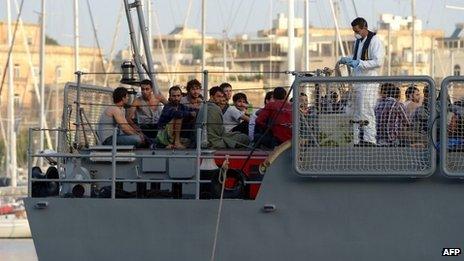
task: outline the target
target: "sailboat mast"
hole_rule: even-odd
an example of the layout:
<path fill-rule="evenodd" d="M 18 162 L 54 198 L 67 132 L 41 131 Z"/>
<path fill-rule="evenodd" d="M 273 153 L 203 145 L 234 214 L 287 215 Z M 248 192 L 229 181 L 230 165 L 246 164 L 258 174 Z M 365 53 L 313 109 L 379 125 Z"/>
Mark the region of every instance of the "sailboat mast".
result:
<path fill-rule="evenodd" d="M 303 45 L 304 53 L 304 71 L 309 71 L 309 0 L 304 0 L 304 41 Z"/>
<path fill-rule="evenodd" d="M 80 66 L 79 63 L 79 0 L 74 0 L 74 47 L 74 71 L 78 71 Z"/>
<path fill-rule="evenodd" d="M 342 47 L 341 50 L 341 55 L 344 56 L 345 56 L 345 52 L 343 47 L 343 43 L 342 41 L 340 32 L 338 22 L 335 11 L 333 0 L 329 0 L 332 14 L 335 26 L 338 42 Z"/>
<path fill-rule="evenodd" d="M 225 82 L 227 81 L 226 77 L 227 65 L 227 32 L 225 28 L 223 31 L 223 81 Z"/>
<path fill-rule="evenodd" d="M 15 125 L 14 112 L 14 89 L 13 56 L 12 52 L 10 58 L 8 61 L 8 105 L 7 109 L 8 127 L 7 134 L 8 132 L 7 159 L 7 168 L 8 174 L 11 179 L 11 186 L 16 187 L 17 185 L 17 173 L 16 166 L 17 168 L 16 155 L 16 134 L 14 126 Z M 12 48 L 13 38 L 11 20 L 11 4 L 10 0 L 7 0 L 7 15 L 8 35 L 8 39 L 9 47 Z"/>
<path fill-rule="evenodd" d="M 46 17 L 45 8 L 46 0 L 42 0 L 41 5 L 41 25 L 40 34 L 41 38 L 40 45 L 40 94 L 41 100 L 39 104 L 40 112 L 40 151 L 44 151 L 44 139 L 45 119 L 45 65 L 45 21 Z M 40 158 L 40 159 L 41 166 L 44 158 Z"/>
<path fill-rule="evenodd" d="M 292 73 L 295 69 L 295 56 L 294 49 L 295 51 L 294 34 L 294 0 L 288 0 L 288 50 L 287 55 L 288 67 L 288 71 Z M 292 74 L 288 74 L 288 84 L 290 85 L 293 83 L 294 77 Z"/>
<path fill-rule="evenodd" d="M 151 0 L 147 0 L 147 25 L 147 30 L 149 41 L 149 48 L 151 54 L 152 50 L 152 2 Z"/>
<path fill-rule="evenodd" d="M 388 76 L 391 76 L 391 61 L 392 57 L 391 46 L 391 23 L 388 23 L 388 32 L 387 37 L 388 41 L 387 50 L 388 50 L 387 55 L 388 58 L 387 69 L 388 70 L 387 73 Z"/>
<path fill-rule="evenodd" d="M 205 61 L 205 35 L 206 25 L 205 20 L 206 4 L 206 0 L 202 0 L 201 5 L 202 10 L 201 13 L 201 37 L 202 53 L 201 66 L 201 70 L 204 71 L 205 69 L 206 62 Z"/>
<path fill-rule="evenodd" d="M 413 71 L 413 75 L 417 74 L 416 73 L 416 35 L 415 16 L 415 0 L 412 0 L 412 4 L 411 8 L 412 12 L 412 55 Z"/>

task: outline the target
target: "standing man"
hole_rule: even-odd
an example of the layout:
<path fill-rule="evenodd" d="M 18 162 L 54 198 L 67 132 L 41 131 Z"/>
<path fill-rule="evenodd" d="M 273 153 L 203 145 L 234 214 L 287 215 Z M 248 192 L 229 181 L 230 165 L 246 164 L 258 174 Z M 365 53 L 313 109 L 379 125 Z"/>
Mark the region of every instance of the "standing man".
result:
<path fill-rule="evenodd" d="M 350 57 L 343 57 L 339 60 L 341 64 L 346 64 L 353 68 L 353 76 L 378 76 L 378 71 L 382 65 L 384 58 L 383 46 L 378 36 L 374 33 L 368 30 L 368 26 L 367 22 L 364 18 L 358 17 L 352 21 L 351 25 L 356 38 L 353 55 Z M 353 117 L 354 123 L 353 130 L 355 146 L 375 146 L 376 142 L 376 120 L 374 110 L 378 96 L 378 84 L 353 84 L 354 99 L 353 104 Z M 363 135 L 359 135 L 362 130 Z"/>

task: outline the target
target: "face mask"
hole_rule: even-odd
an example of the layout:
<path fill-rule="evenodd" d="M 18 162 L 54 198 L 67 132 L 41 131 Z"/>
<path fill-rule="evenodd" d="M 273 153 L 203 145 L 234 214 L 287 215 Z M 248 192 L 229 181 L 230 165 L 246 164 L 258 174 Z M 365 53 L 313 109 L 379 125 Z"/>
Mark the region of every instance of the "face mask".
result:
<path fill-rule="evenodd" d="M 362 39 L 362 36 L 359 34 L 355 34 L 355 38 L 358 40 Z"/>

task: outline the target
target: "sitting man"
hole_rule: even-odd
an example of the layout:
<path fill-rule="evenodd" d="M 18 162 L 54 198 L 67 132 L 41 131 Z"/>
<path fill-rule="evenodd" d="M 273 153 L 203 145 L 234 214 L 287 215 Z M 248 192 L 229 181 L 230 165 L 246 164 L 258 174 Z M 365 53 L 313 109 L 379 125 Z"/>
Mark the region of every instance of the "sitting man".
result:
<path fill-rule="evenodd" d="M 157 126 L 160 115 L 163 108 L 162 106 L 167 102 L 166 98 L 162 95 L 155 96 L 153 92 L 152 86 L 152 82 L 149 80 L 143 80 L 141 83 L 141 96 L 134 99 L 133 103 L 128 111 L 128 115 L 127 120 L 131 127 L 143 133 L 147 138 L 155 139 L 157 135 Z"/>
<path fill-rule="evenodd" d="M 400 94 L 400 88 L 391 83 L 385 83 L 381 86 L 381 90 L 385 93 L 386 98 L 379 100 L 375 108 L 377 136 L 377 144 L 381 146 L 404 146 L 408 140 L 410 135 L 410 122 L 403 104 L 398 101 Z"/>
<path fill-rule="evenodd" d="M 195 110 L 181 103 L 182 94 L 181 90 L 179 86 L 174 86 L 169 89 L 169 101 L 163 109 L 159 120 L 158 125 L 160 131 L 157 136 L 157 142 L 162 145 L 164 145 L 168 148 L 173 148 L 182 149 L 186 147 L 181 141 L 181 130 L 184 129 L 183 124 L 183 119 L 187 120 L 195 118 L 196 114 Z"/>
<path fill-rule="evenodd" d="M 194 79 L 187 82 L 186 91 L 187 89 L 187 95 L 181 98 L 181 104 L 183 104 L 187 106 L 195 109 L 198 111 L 202 103 L 203 99 L 202 95 L 201 94 L 202 85 L 201 84 L 198 80 Z"/>
<path fill-rule="evenodd" d="M 412 119 L 412 117 L 416 109 L 421 106 L 420 101 L 420 92 L 418 88 L 414 85 L 407 87 L 405 94 L 406 100 L 403 104 L 404 106 L 409 119 Z"/>
<path fill-rule="evenodd" d="M 276 87 L 273 92 L 273 97 L 274 101 L 267 103 L 263 110 L 259 114 L 256 120 L 256 124 L 262 128 L 270 128 L 272 135 L 272 139 L 267 139 L 267 141 L 262 143 L 265 147 L 272 149 L 277 146 L 286 141 L 291 139 L 292 135 L 292 105 L 286 101 L 287 93 L 285 89 L 281 87 Z"/>
<path fill-rule="evenodd" d="M 219 88 L 220 87 L 224 94 L 223 104 L 222 102 L 220 106 L 224 115 L 229 106 L 230 100 L 232 97 L 232 85 L 229 83 L 225 82 L 221 84 L 220 84 Z"/>
<path fill-rule="evenodd" d="M 113 137 L 113 129 L 118 127 L 116 141 L 117 145 L 134 145 L 138 147 L 144 143 L 144 135 L 129 125 L 125 117 L 125 111 L 124 107 L 127 103 L 129 99 L 127 89 L 123 87 L 118 87 L 113 92 L 113 101 L 116 106 L 110 106 L 103 111 L 100 117 L 97 129 L 97 132 L 101 142 L 104 145 L 111 145 Z"/>
<path fill-rule="evenodd" d="M 256 125 L 256 119 L 261 111 L 264 109 L 260 108 L 252 114 L 250 118 L 249 129 L 249 137 L 251 141 L 255 141 L 259 139 L 265 132 L 265 130 Z M 265 94 L 264 102 L 264 106 L 265 105 L 271 101 L 273 101 L 273 91 L 270 91 Z"/>
<path fill-rule="evenodd" d="M 248 125 L 250 117 L 246 114 L 247 112 L 247 108 L 248 104 L 247 97 L 244 93 L 237 93 L 233 95 L 233 101 L 234 105 L 228 107 L 223 116 L 224 126 L 227 132 L 239 131 L 240 132 L 248 135 Z"/>
<path fill-rule="evenodd" d="M 429 142 L 430 109 L 429 100 L 429 89 L 428 85 L 423 88 L 423 93 L 424 97 L 423 99 L 422 106 L 418 107 L 414 112 L 411 118 L 412 128 L 411 147 L 418 147 L 422 148 L 428 146 Z"/>
<path fill-rule="evenodd" d="M 197 126 L 201 126 L 204 121 L 203 114 L 204 116 L 204 110 L 207 110 L 207 118 L 206 122 L 208 145 L 209 148 L 219 149 L 222 148 L 235 148 L 244 147 L 249 144 L 248 136 L 242 133 L 236 132 L 226 132 L 225 128 L 223 124 L 223 117 L 222 112 L 220 106 L 224 101 L 224 93 L 221 88 L 216 86 L 217 87 L 213 87 L 209 90 L 210 100 L 206 104 L 201 106 L 196 122 Z"/>

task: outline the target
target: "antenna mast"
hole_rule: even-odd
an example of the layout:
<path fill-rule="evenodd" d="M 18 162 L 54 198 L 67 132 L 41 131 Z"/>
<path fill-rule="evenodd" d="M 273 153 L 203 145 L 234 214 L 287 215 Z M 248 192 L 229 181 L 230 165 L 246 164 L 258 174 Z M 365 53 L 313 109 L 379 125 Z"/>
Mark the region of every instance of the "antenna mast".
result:
<path fill-rule="evenodd" d="M 147 73 L 152 82 L 152 87 L 155 94 L 160 94 L 160 89 L 157 83 L 155 74 L 154 73 L 154 64 L 151 53 L 150 46 L 150 40 L 146 33 L 148 29 L 145 22 L 142 6 L 141 0 L 134 0 L 134 2 L 129 5 L 129 0 L 124 0 L 124 3 L 131 41 L 134 53 L 134 60 L 140 79 L 147 79 L 146 75 Z M 132 7 L 136 9 L 138 18 L 140 31 L 142 36 L 143 45 L 145 53 L 146 60 L 146 64 L 142 63 L 142 58 L 138 48 L 137 37 L 134 27 L 131 12 Z"/>

